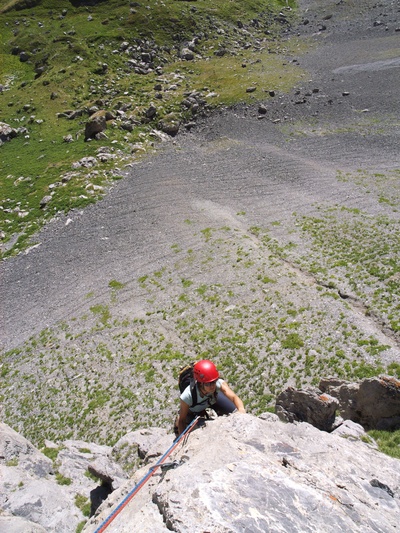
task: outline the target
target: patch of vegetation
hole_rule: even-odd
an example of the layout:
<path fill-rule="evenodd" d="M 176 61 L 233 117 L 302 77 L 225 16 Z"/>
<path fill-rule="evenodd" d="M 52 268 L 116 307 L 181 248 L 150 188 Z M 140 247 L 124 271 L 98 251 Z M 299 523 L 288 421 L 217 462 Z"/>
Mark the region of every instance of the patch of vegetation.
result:
<path fill-rule="evenodd" d="M 85 517 L 89 517 L 90 516 L 91 508 L 91 503 L 89 499 L 85 496 L 80 494 L 76 494 L 75 497 L 75 505 L 80 509 L 82 513 Z"/>
<path fill-rule="evenodd" d="M 46 447 L 41 449 L 41 452 L 49 458 L 54 462 L 57 458 L 60 451 L 60 448 L 52 448 Z"/>
<path fill-rule="evenodd" d="M 106 326 L 108 322 L 111 317 L 111 314 L 108 306 L 99 304 L 94 306 L 90 307 L 90 311 L 95 315 L 98 315 L 102 324 Z"/>
<path fill-rule="evenodd" d="M 123 287 L 124 289 L 125 284 L 117 281 L 118 280 L 111 280 L 108 285 L 111 289 L 116 290 L 121 290 Z"/>
<path fill-rule="evenodd" d="M 400 459 L 400 430 L 392 431 L 388 431 L 372 430 L 367 433 L 377 442 L 380 451 L 394 458 Z"/>
<path fill-rule="evenodd" d="M 64 476 L 60 473 L 58 472 L 57 471 L 55 475 L 57 483 L 60 485 L 70 485 L 72 482 L 71 478 Z"/>
<path fill-rule="evenodd" d="M 80 533 L 82 532 L 85 525 L 86 525 L 86 521 L 83 521 L 79 523 L 76 529 L 76 533 Z"/>
<path fill-rule="evenodd" d="M 54 0 L 0 1 L 2 24 L 0 47 L 0 83 L 5 87 L 1 95 L 0 109 L 3 121 L 19 132 L 18 136 L 3 145 L 0 187 L 1 206 L 0 221 L 3 231 L 3 257 L 15 254 L 34 243 L 33 236 L 44 223 L 60 213 L 85 206 L 102 197 L 114 180 L 122 178 L 116 163 L 141 157 L 153 144 L 152 132 L 166 119 L 173 116 L 181 123 L 196 119 L 197 108 L 184 103 L 188 93 L 197 93 L 203 114 L 216 106 L 267 98 L 269 89 L 285 91 L 292 87 L 302 75 L 300 68 L 290 64 L 282 65 L 281 54 L 289 52 L 289 44 L 282 45 L 278 36 L 287 25 L 274 15 L 283 10 L 288 21 L 294 17 L 294 1 L 275 0 L 243 2 L 223 0 L 217 4 L 205 0 L 194 9 L 190 5 L 170 0 L 161 3 L 156 0 L 134 6 L 122 0 L 111 0 L 89 4 Z M 100 141 L 85 142 L 84 130 L 88 118 L 96 109 L 108 114 L 106 134 Z M 189 41 L 194 49 L 193 60 L 182 59 L 182 51 Z M 79 163 L 87 157 L 96 158 L 88 165 Z M 255 92 L 246 91 L 250 84 Z"/>

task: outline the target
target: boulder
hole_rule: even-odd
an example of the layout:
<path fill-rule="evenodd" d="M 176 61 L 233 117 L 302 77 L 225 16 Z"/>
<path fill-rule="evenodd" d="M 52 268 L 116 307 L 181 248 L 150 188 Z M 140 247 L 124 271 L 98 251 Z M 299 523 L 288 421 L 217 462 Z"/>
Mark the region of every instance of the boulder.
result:
<path fill-rule="evenodd" d="M 350 420 L 346 420 L 333 431 L 334 434 L 348 439 L 357 440 L 364 439 L 370 443 L 376 446 L 372 438 L 367 435 L 364 429 L 361 425 L 354 422 Z"/>
<path fill-rule="evenodd" d="M 109 486 L 112 491 L 118 488 L 127 477 L 123 469 L 118 465 L 113 462 L 107 457 L 101 457 L 92 462 L 88 466 L 88 471 L 93 475 L 101 480 L 103 485 Z"/>
<path fill-rule="evenodd" d="M 185 60 L 187 61 L 191 61 L 194 60 L 195 56 L 194 52 L 188 48 L 183 48 L 180 53 L 180 57 Z"/>
<path fill-rule="evenodd" d="M 178 132 L 180 127 L 180 121 L 178 117 L 174 114 L 172 113 L 167 115 L 165 115 L 159 122 L 159 126 L 158 124 L 159 129 L 165 133 L 166 133 L 171 136 L 175 136 Z"/>
<path fill-rule="evenodd" d="M 275 411 L 281 420 L 289 422 L 299 421 L 300 422 L 307 422 L 319 429 L 325 431 L 331 431 L 335 428 L 336 413 L 339 403 L 337 399 L 325 393 L 314 389 L 299 390 L 289 387 L 278 395 L 276 402 Z"/>
<path fill-rule="evenodd" d="M 366 379 L 358 383 L 354 383 L 332 379 L 327 379 L 321 380 L 319 387 L 323 391 L 334 397 L 338 400 L 340 413 L 344 419 L 349 419 L 361 425 L 367 430 L 371 429 L 392 430 L 400 428 L 400 380 L 389 376 L 378 376 L 380 377 Z"/>
<path fill-rule="evenodd" d="M 116 443 L 112 449 L 111 455 L 114 457 L 119 457 L 123 454 L 126 456 L 129 451 L 130 458 L 135 457 L 148 461 L 153 458 L 161 455 L 171 443 L 171 436 L 166 429 L 154 427 L 152 428 L 142 429 L 130 432 L 124 436 Z"/>
<path fill-rule="evenodd" d="M 107 128 L 106 115 L 105 110 L 99 110 L 90 116 L 90 117 L 86 124 L 85 129 L 85 140 L 95 138 L 99 134 L 103 132 Z"/>
<path fill-rule="evenodd" d="M 14 138 L 18 135 L 18 131 L 13 128 L 7 124 L 2 122 L 0 122 L 0 146 L 4 143 L 9 141 Z"/>

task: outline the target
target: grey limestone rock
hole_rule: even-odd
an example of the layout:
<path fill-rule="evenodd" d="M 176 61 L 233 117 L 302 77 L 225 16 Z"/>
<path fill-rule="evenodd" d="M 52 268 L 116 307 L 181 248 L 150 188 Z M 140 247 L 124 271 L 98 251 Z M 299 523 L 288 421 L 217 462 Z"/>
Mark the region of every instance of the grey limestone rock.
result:
<path fill-rule="evenodd" d="M 342 417 L 353 421 L 360 424 L 366 429 L 378 429 L 391 430 L 400 428 L 400 380 L 394 378 L 389 376 L 380 376 L 376 378 L 366 379 L 358 383 L 326 379 L 320 382 L 320 389 L 337 399 L 339 403 L 339 409 Z"/>
<path fill-rule="evenodd" d="M 120 516 L 107 529 L 108 533 L 127 532 L 133 524 L 140 524 L 140 532 L 180 532 L 205 531 L 230 533 L 248 531 L 301 532 L 308 531 L 332 533 L 353 531 L 353 533 L 376 532 L 394 533 L 397 529 L 400 510 L 400 461 L 387 457 L 361 441 L 343 438 L 332 433 L 322 432 L 307 423 L 284 424 L 274 417 L 265 421 L 250 415 L 235 414 L 228 417 L 221 417 L 192 432 L 186 443 L 178 447 L 172 458 L 181 462 L 180 466 L 163 472 L 157 471 L 137 496 L 125 507 Z M 120 490 L 115 491 L 84 528 L 84 533 L 92 533 L 145 474 L 148 468 L 144 467 Z"/>
<path fill-rule="evenodd" d="M 299 390 L 289 387 L 278 395 L 275 408 L 276 412 L 281 419 L 288 422 L 300 421 L 309 423 L 321 430 L 328 431 L 332 431 L 335 425 L 336 413 L 339 403 L 337 399 L 325 393 L 311 388 L 304 390 Z"/>

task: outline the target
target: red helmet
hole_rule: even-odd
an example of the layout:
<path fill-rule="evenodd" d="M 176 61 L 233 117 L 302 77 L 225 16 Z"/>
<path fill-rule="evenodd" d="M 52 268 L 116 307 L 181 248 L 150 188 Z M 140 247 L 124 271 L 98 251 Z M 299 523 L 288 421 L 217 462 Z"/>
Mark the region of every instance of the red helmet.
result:
<path fill-rule="evenodd" d="M 215 365 L 211 361 L 207 360 L 201 360 L 194 365 L 193 370 L 193 374 L 196 381 L 202 383 L 209 383 L 218 379 L 219 377 L 219 373 Z"/>

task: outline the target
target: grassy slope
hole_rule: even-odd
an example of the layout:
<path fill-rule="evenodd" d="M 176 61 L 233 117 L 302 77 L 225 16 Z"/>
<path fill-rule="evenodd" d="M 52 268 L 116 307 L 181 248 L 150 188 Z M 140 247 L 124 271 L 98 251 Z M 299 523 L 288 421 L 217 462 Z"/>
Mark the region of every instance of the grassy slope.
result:
<path fill-rule="evenodd" d="M 92 2 L 41 0 L 31 9 L 17 9 L 27 5 L 26 1 L 12 2 L 1 0 L 0 82 L 5 89 L 0 96 L 0 119 L 15 128 L 27 128 L 26 132 L 1 147 L 2 159 L 0 174 L 0 221 L 4 246 L 1 252 L 6 257 L 23 249 L 43 222 L 58 213 L 94 202 L 104 191 L 101 187 L 118 178 L 117 161 L 96 166 L 96 173 L 81 169 L 74 172 L 72 179 L 59 183 L 71 169 L 72 163 L 86 156 L 95 156 L 100 146 L 106 146 L 120 161 L 130 157 L 131 147 L 139 142 L 146 150 L 150 139 L 149 134 L 163 117 L 173 112 L 183 121 L 189 121 L 193 116 L 180 105 L 185 93 L 192 90 L 215 93 L 211 105 L 230 104 L 255 98 L 245 90 L 249 84 L 258 86 L 259 90 L 272 88 L 282 90 L 290 88 L 300 75 L 299 69 L 283 68 L 281 57 L 273 52 L 280 48 L 275 38 L 282 26 L 273 19 L 282 2 L 277 0 L 240 2 L 223 1 L 216 4 L 208 0 L 193 4 L 171 0 L 163 2 L 154 0 L 131 7 L 129 2 L 118 0 Z M 116 121 L 109 121 L 106 140 L 85 143 L 83 133 L 88 114 L 73 120 L 57 117 L 58 113 L 68 110 L 86 109 L 95 104 L 100 108 L 112 111 L 124 104 L 130 105 L 129 114 L 138 120 L 132 133 L 121 129 Z M 130 57 L 119 49 L 123 40 L 147 50 L 159 46 L 154 63 L 162 69 L 162 74 L 155 70 L 146 75 L 137 74 L 126 64 Z M 156 98 L 155 84 L 160 82 L 164 88 L 174 85 L 175 91 L 164 90 L 162 101 L 157 102 L 157 116 L 151 121 L 144 121 L 144 112 Z M 195 36 L 201 36 L 195 49 L 199 59 L 190 62 L 179 60 L 178 53 L 184 44 Z M 46 210 L 40 207 L 41 200 L 51 193 L 52 199 Z M 214 51 L 222 47 L 229 52 L 222 57 L 215 56 Z M 30 54 L 27 62 L 20 62 L 20 51 Z M 62 140 L 69 134 L 75 142 L 67 143 Z M 237 20 L 243 21 L 244 29 L 238 29 Z M 107 63 L 107 73 L 98 66 Z M 37 68 L 45 70 L 38 76 Z M 251 23 L 256 18 L 260 23 Z"/>
<path fill-rule="evenodd" d="M 146 317 L 122 317 L 115 306 L 124 291 L 124 285 L 111 279 L 109 299 L 90 308 L 90 314 L 42 333 L 17 350 L 4 355 L 1 370 L 3 402 L 7 396 L 5 419 L 37 444 L 47 437 L 55 440 L 73 437 L 110 442 L 133 427 L 170 423 L 171 403 L 176 387 L 173 374 L 186 360 L 188 353 L 214 357 L 225 370 L 224 376 L 239 391 L 250 411 L 258 414 L 272 405 L 276 392 L 289 383 L 298 387 L 317 382 L 319 376 L 329 374 L 351 379 L 373 376 L 384 370 L 400 377 L 400 367 L 395 362 L 385 367 L 380 356 L 388 348 L 353 325 L 349 308 L 340 300 L 334 317 L 324 308 L 324 299 L 338 299 L 335 282 L 343 278 L 342 267 L 351 260 L 361 267 L 356 277 L 367 287 L 376 284 L 376 253 L 356 258 L 360 246 L 343 248 L 340 244 L 343 234 L 350 235 L 358 213 L 329 213 L 319 219 L 300 219 L 297 224 L 314 242 L 313 253 L 297 262 L 306 271 L 333 280 L 332 286 L 317 286 L 311 292 L 297 285 L 291 272 L 282 273 L 281 257 L 292 259 L 292 249 L 270 241 L 267 228 L 251 228 L 251 232 L 260 240 L 261 253 L 251 247 L 246 236 L 239 236 L 229 228 L 208 228 L 193 237 L 204 241 L 199 255 L 172 245 L 177 257 L 175 266 L 129 282 L 140 293 L 145 293 Z M 273 37 L 278 28 L 268 24 L 269 36 L 248 22 L 264 11 L 266 20 L 272 20 L 267 11 L 271 3 L 247 2 L 149 2 L 132 12 L 127 2 L 109 0 L 91 7 L 69 2 L 43 0 L 35 8 L 2 13 L 0 81 L 7 88 L 0 96 L 1 118 L 15 127 L 26 126 L 29 131 L 1 147 L 2 161 L 0 188 L 2 202 L 1 225 L 10 248 L 6 255 L 19 251 L 42 222 L 58 212 L 95 201 L 97 193 L 90 193 L 86 185 L 103 185 L 119 176 L 113 172 L 116 162 L 102 165 L 97 175 L 80 169 L 65 186 L 57 187 L 48 211 L 40 210 L 39 203 L 76 159 L 95 154 L 101 143 L 83 143 L 84 117 L 71 121 L 56 118 L 59 111 L 88 107 L 101 98 L 111 110 L 120 101 L 132 104 L 132 110 L 139 118 L 155 96 L 154 85 L 159 74 L 137 75 L 126 69 L 126 57 L 112 53 L 122 42 L 149 39 L 165 46 L 162 80 L 172 84 L 180 74 L 177 90 L 165 93 L 158 117 L 173 111 L 188 121 L 193 117 L 182 114 L 181 104 L 184 92 L 193 89 L 216 93 L 215 106 L 255 98 L 244 89 L 250 84 L 263 89 L 288 89 L 300 73 L 282 67 L 280 55 L 268 53 L 281 47 Z M 131 144 L 145 143 L 157 122 L 138 125 L 131 134 L 110 125 L 102 145 L 107 145 L 122 161 L 130 156 Z M 397 294 L 392 282 L 376 292 L 373 303 L 398 332 Z M 204 264 L 218 272 L 217 257 L 222 257 L 228 277 L 227 284 L 204 283 L 189 268 Z M 196 51 L 204 58 L 186 64 L 177 58 L 178 45 L 196 34 L 203 34 Z M 366 255 L 371 242 L 390 245 L 393 231 L 383 219 L 379 234 L 371 239 L 371 231 L 365 231 L 367 241 L 361 244 Z M 20 63 L 19 56 L 9 53 L 15 45 L 34 54 L 28 63 Z M 234 52 L 217 58 L 212 51 L 225 44 Z M 379 266 L 387 279 L 396 271 L 390 263 Z M 236 29 L 239 18 L 252 34 L 241 35 Z M 44 73 L 35 80 L 35 63 L 47 65 Z M 235 49 L 235 41 L 251 41 L 248 50 Z M 98 62 L 108 62 L 107 74 L 97 73 Z M 71 144 L 61 140 L 70 133 L 77 140 Z M 0 8 L 23 3 L 0 1 Z M 15 235 L 21 234 L 20 242 L 11 247 Z M 68 8 L 67 16 L 60 18 L 62 8 Z M 351 242 L 359 244 L 358 232 Z M 279 300 L 279 310 L 271 305 Z M 163 299 L 167 286 L 169 299 Z"/>

